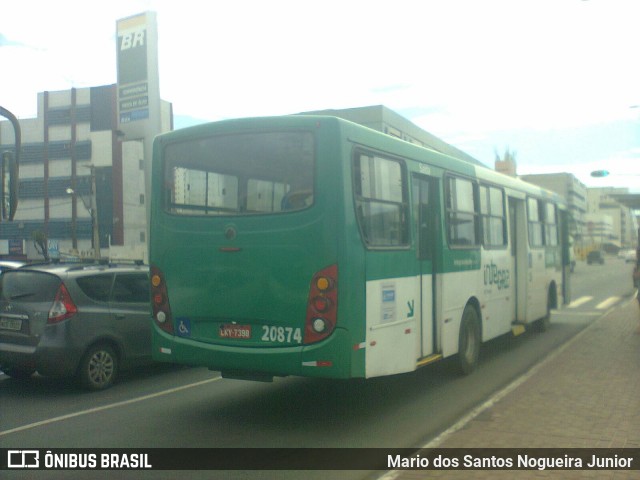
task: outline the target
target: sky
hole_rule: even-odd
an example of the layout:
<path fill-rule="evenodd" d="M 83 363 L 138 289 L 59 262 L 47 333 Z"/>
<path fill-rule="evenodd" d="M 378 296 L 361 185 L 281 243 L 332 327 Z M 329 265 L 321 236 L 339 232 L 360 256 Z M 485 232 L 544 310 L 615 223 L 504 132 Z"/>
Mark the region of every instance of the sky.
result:
<path fill-rule="evenodd" d="M 176 127 L 230 118 L 297 113 L 302 111 L 384 105 L 493 168 L 496 153 L 515 152 L 519 174 L 571 172 L 589 186 L 621 186 L 640 192 L 640 2 L 633 0 L 354 0 L 293 1 L 277 0 L 192 1 L 114 0 L 107 2 L 22 0 L 3 4 L 0 20 L 0 104 L 21 118 L 37 117 L 37 93 L 116 83 L 116 20 L 150 10 L 158 13 L 160 86 L 162 99 L 172 102 Z M 604 179 L 591 178 L 590 171 L 604 169 L 612 173 Z"/>

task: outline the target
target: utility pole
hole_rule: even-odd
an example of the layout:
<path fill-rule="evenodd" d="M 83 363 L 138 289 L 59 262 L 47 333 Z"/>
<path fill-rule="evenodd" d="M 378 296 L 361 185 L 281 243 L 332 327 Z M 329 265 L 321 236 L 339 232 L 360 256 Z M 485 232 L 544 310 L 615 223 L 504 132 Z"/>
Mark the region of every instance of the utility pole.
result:
<path fill-rule="evenodd" d="M 92 164 L 82 166 L 90 169 L 91 186 L 90 197 L 88 202 L 84 195 L 79 195 L 85 208 L 88 210 L 91 216 L 92 224 L 92 240 L 94 256 L 93 256 L 96 260 L 101 258 L 98 213 L 97 208 L 96 167 Z M 66 193 L 74 196 L 78 195 L 76 191 L 70 187 L 66 189 Z M 74 249 L 76 242 L 76 229 L 72 227 L 72 239 L 74 243 Z"/>
<path fill-rule="evenodd" d="M 96 175 L 95 166 L 92 164 L 86 166 L 90 168 L 91 176 L 91 192 L 90 205 L 92 224 L 94 258 L 97 260 L 101 258 L 100 247 L 99 225 L 98 220 L 96 189 Z"/>

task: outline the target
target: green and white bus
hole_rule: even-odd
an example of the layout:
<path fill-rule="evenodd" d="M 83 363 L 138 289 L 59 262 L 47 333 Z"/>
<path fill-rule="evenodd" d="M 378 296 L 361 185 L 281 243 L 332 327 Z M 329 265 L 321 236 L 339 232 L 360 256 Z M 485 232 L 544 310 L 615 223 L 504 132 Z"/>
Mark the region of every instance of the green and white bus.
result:
<path fill-rule="evenodd" d="M 202 366 L 221 371 L 223 377 L 261 380 L 290 375 L 333 378 L 374 377 L 411 371 L 439 359 L 456 355 L 460 371 L 468 374 L 476 366 L 481 343 L 510 332 L 521 333 L 528 324 L 547 328 L 551 310 L 562 304 L 568 290 L 567 212 L 560 197 L 530 184 L 335 117 L 294 115 L 281 117 L 228 120 L 171 132 L 156 138 L 153 157 L 150 249 L 153 319 L 153 355 L 156 360 Z"/>

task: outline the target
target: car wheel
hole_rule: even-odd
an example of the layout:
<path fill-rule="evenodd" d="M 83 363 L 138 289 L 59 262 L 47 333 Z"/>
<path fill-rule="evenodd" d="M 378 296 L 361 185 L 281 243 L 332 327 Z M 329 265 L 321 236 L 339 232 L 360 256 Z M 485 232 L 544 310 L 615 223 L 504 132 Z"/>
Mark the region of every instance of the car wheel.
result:
<path fill-rule="evenodd" d="M 460 325 L 458 357 L 458 368 L 459 372 L 465 375 L 470 374 L 475 368 L 478 362 L 480 347 L 480 340 L 479 319 L 477 311 L 472 305 L 467 305 L 464 309 Z"/>
<path fill-rule="evenodd" d="M 30 378 L 35 371 L 35 369 L 15 367 L 6 366 L 8 367 L 1 367 L 0 370 L 9 376 L 15 379 L 24 380 Z"/>
<path fill-rule="evenodd" d="M 118 358 L 113 348 L 105 344 L 100 344 L 91 347 L 85 354 L 80 363 L 77 376 L 80 383 L 86 389 L 95 391 L 106 389 L 112 385 L 118 372 Z"/>

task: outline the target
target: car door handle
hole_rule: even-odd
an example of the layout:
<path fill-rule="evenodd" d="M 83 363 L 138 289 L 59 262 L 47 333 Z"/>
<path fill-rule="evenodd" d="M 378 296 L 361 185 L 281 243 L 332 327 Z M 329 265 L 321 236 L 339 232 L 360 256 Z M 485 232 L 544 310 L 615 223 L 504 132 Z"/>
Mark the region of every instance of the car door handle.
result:
<path fill-rule="evenodd" d="M 126 318 L 126 315 L 124 314 L 115 314 L 116 319 L 122 319 Z"/>

